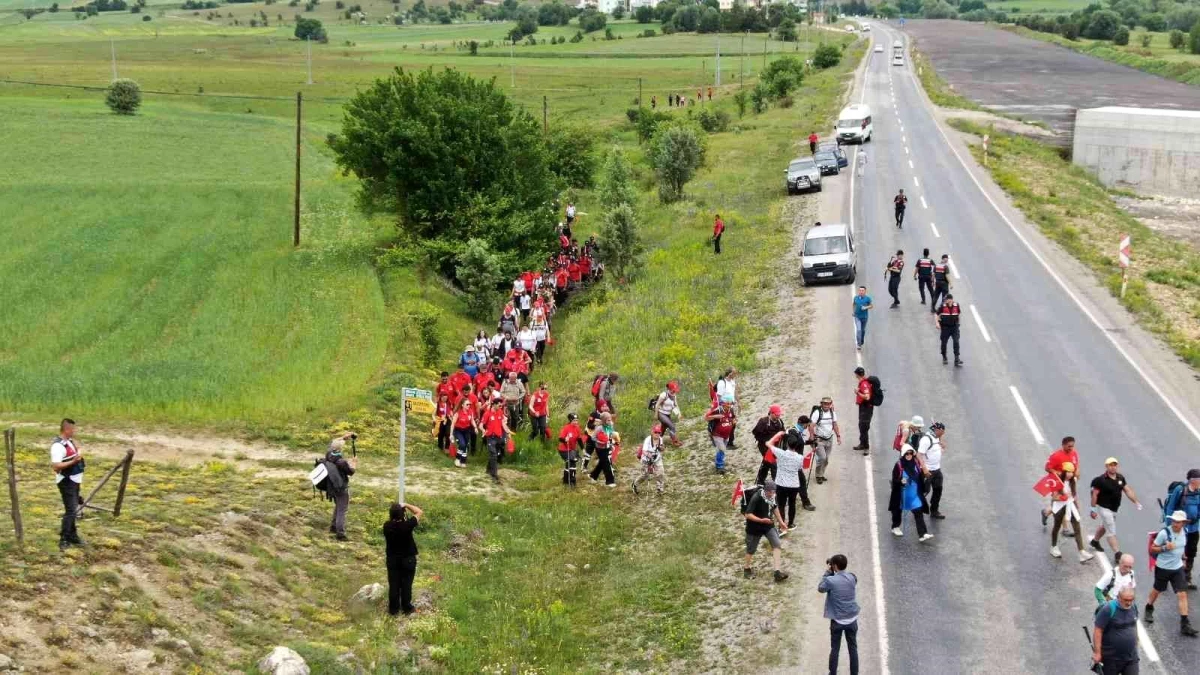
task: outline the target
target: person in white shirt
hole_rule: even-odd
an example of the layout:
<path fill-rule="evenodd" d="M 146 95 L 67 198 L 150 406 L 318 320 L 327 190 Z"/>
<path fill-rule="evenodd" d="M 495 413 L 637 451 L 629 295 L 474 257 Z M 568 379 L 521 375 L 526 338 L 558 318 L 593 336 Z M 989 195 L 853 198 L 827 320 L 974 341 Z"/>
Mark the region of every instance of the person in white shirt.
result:
<path fill-rule="evenodd" d="M 838 444 L 843 443 L 836 411 L 834 410 L 832 398 L 827 396 L 822 398 L 819 405 L 813 408 L 810 414 L 813 434 L 816 440 L 814 448 L 816 464 L 815 469 L 815 482 L 819 484 L 826 482 L 825 474 L 832 449 L 833 441 L 835 437 Z"/>
<path fill-rule="evenodd" d="M 1103 604 L 1109 600 L 1116 599 L 1119 592 L 1125 587 L 1136 588 L 1136 584 L 1134 568 L 1135 562 L 1133 555 L 1125 553 L 1121 555 L 1117 567 L 1109 568 L 1095 585 L 1094 594 L 1098 604 Z"/>
<path fill-rule="evenodd" d="M 517 341 L 523 350 L 531 354 L 535 352 L 537 344 L 537 338 L 535 333 L 528 325 L 520 329 L 517 334 Z"/>
<path fill-rule="evenodd" d="M 473 343 L 473 348 L 477 356 L 480 370 L 487 370 L 487 365 L 490 361 L 490 351 L 491 353 L 490 341 L 485 331 L 481 329 L 478 333 Z"/>
<path fill-rule="evenodd" d="M 657 423 L 652 429 L 650 435 L 645 438 L 641 448 L 640 457 L 640 465 L 643 472 L 632 482 L 632 490 L 637 496 L 639 483 L 651 476 L 655 479 L 657 486 L 657 492 L 660 496 L 665 490 L 665 473 L 663 461 L 663 427 Z"/>
<path fill-rule="evenodd" d="M 514 281 L 512 294 L 514 297 L 518 297 L 526 292 L 526 285 L 523 277 L 518 276 Z"/>
<path fill-rule="evenodd" d="M 804 448 L 803 437 L 799 431 L 779 431 L 765 446 L 775 455 L 777 472 L 775 478 L 777 489 L 779 514 L 786 522 L 789 530 L 794 527 L 797 495 L 803 500 L 805 510 L 816 510 L 809 501 L 802 479 L 803 459 L 801 452 Z"/>
<path fill-rule="evenodd" d="M 930 433 L 921 435 L 917 448 L 918 456 L 922 458 L 922 464 L 927 475 L 926 486 L 933 492 L 929 502 L 931 518 L 940 520 L 946 518 L 939 510 L 943 489 L 943 475 L 941 469 L 941 460 L 944 448 L 943 437 L 945 433 L 945 424 L 940 422 L 934 422 L 930 427 Z"/>
<path fill-rule="evenodd" d="M 669 434 L 672 445 L 678 447 L 682 443 L 678 440 L 676 427 L 672 416 L 681 417 L 681 412 L 677 400 L 677 394 L 679 390 L 678 382 L 671 381 L 666 384 L 666 389 L 659 396 L 655 404 L 655 411 L 658 422 Z"/>
<path fill-rule="evenodd" d="M 52 468 L 56 475 L 55 479 L 62 499 L 64 510 L 61 523 L 59 549 L 64 550 L 70 545 L 83 546 L 85 542 L 79 538 L 76 528 L 77 513 L 81 503 L 80 494 L 85 464 L 83 457 L 73 438 L 76 428 L 75 420 L 64 418 L 60 424 L 60 434 L 53 440 L 50 451 Z"/>
<path fill-rule="evenodd" d="M 737 372 L 735 368 L 730 366 L 718 380 L 716 384 L 716 401 L 725 401 L 727 396 L 732 402 L 731 409 L 736 418 L 741 413 L 736 391 L 736 378 Z M 727 449 L 731 450 L 736 449 L 735 437 L 736 429 L 736 423 L 730 434 L 727 445 Z"/>
<path fill-rule="evenodd" d="M 529 318 L 530 313 L 532 306 L 532 298 L 530 293 L 524 291 L 518 298 L 518 306 L 522 319 L 522 323 L 527 323 Z"/>

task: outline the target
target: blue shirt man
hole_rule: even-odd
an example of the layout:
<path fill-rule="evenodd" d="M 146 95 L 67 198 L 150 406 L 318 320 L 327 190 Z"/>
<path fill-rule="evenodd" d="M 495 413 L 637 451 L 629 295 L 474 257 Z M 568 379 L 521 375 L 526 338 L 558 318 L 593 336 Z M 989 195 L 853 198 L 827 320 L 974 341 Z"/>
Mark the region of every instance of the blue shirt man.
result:
<path fill-rule="evenodd" d="M 865 286 L 859 286 L 856 295 L 853 300 L 853 313 L 856 329 L 855 339 L 857 348 L 861 350 L 864 342 L 869 309 L 873 309 L 872 298 L 866 294 L 866 290 Z"/>

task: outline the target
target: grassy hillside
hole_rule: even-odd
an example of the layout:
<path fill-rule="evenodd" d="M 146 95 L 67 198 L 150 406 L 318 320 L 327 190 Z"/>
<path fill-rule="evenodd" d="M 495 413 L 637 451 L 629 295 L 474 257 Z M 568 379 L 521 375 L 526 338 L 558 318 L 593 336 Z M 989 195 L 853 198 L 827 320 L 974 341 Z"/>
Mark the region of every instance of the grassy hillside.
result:
<path fill-rule="evenodd" d="M 988 9 L 1006 11 L 1016 16 L 1039 13 L 1044 14 L 1068 14 L 1085 8 L 1091 2 L 1088 0 L 996 0 L 987 2 Z"/>

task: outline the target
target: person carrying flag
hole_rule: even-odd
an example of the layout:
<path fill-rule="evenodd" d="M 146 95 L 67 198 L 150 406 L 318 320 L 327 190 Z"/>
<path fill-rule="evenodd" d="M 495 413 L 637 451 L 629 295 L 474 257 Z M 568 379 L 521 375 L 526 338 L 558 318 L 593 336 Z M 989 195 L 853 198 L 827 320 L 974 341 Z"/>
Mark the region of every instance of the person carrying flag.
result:
<path fill-rule="evenodd" d="M 578 415 L 572 411 L 567 417 L 568 423 L 560 431 L 558 439 L 558 452 L 564 463 L 562 482 L 572 488 L 576 486 L 576 467 L 578 459 L 578 453 L 584 446 L 584 434 L 578 423 Z"/>
<path fill-rule="evenodd" d="M 777 454 L 768 457 L 768 444 L 773 442 L 777 443 L 779 435 L 783 433 L 785 427 L 782 417 L 782 407 L 774 403 L 769 408 L 767 415 L 759 419 L 756 425 L 751 432 L 756 442 L 758 450 L 762 459 L 755 482 L 760 485 L 764 483 L 767 477 L 776 478 L 776 465 L 772 460 Z M 785 483 L 777 480 L 777 485 L 782 488 Z"/>
<path fill-rule="evenodd" d="M 598 478 L 602 472 L 605 479 L 605 488 L 616 488 L 615 476 L 611 465 L 612 453 L 616 448 L 617 436 L 613 428 L 612 414 L 604 411 L 600 416 L 600 421 L 593 436 L 597 460 L 597 464 L 590 473 L 590 478 L 593 483 L 598 482 Z"/>
<path fill-rule="evenodd" d="M 530 396 L 528 408 L 530 414 L 531 426 L 530 440 L 536 440 L 549 438 L 549 431 L 547 425 L 548 417 L 549 395 L 546 382 L 539 382 L 538 389 Z"/>
<path fill-rule="evenodd" d="M 1055 519 L 1051 533 L 1051 545 L 1050 554 L 1056 558 L 1061 558 L 1062 554 L 1057 544 L 1059 533 L 1065 520 L 1073 527 L 1073 533 L 1079 553 L 1079 563 L 1086 563 L 1095 556 L 1084 547 L 1082 536 L 1082 527 L 1075 494 L 1073 487 L 1076 479 L 1075 466 L 1072 462 L 1064 462 L 1057 476 L 1060 482 L 1059 488 L 1051 494 L 1052 505 L 1051 510 Z"/>
<path fill-rule="evenodd" d="M 710 427 L 710 439 L 716 451 L 714 458 L 715 469 L 720 473 L 725 473 L 725 454 L 730 445 L 730 441 L 736 422 L 736 418 L 732 410 L 733 397 L 727 394 L 721 397 L 720 403 L 705 416 L 705 420 L 712 423 Z"/>

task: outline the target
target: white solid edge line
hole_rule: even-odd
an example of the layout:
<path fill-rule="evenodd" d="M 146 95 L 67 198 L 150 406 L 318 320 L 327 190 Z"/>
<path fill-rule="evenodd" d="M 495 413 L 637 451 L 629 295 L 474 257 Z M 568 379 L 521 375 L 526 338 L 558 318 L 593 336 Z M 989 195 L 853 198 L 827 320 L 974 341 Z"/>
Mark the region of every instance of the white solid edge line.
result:
<path fill-rule="evenodd" d="M 909 149 L 906 145 L 904 148 L 904 150 L 907 156 L 909 153 Z"/>
<path fill-rule="evenodd" d="M 974 304 L 970 304 L 969 308 L 985 341 L 989 343 L 992 341 L 990 336 Z"/>
<path fill-rule="evenodd" d="M 931 220 L 930 225 L 930 226 L 935 237 L 936 238 L 940 238 L 940 234 L 937 229 L 934 223 Z"/>
<path fill-rule="evenodd" d="M 948 256 L 947 260 L 948 266 L 952 274 L 956 280 L 960 279 L 960 276 L 952 258 Z"/>
<path fill-rule="evenodd" d="M 928 207 L 927 203 L 922 194 L 920 198 L 923 208 L 928 208 Z"/>
<path fill-rule="evenodd" d="M 920 187 L 919 179 L 914 175 L 913 179 L 916 187 Z"/>
<path fill-rule="evenodd" d="M 915 167 L 912 160 L 910 159 L 909 158 L 908 162 L 910 169 L 914 169 Z"/>
<path fill-rule="evenodd" d="M 930 117 L 948 147 L 981 193 L 1018 239 L 1041 265 L 1050 276 L 1110 343 L 1193 436 L 1196 440 L 1200 440 L 1200 431 L 1186 418 L 1181 410 L 1158 386 L 1116 339 L 1099 321 L 1096 317 L 1060 276 L 1038 252 L 1016 226 L 1003 212 L 973 173 L 951 142 L 948 136 L 935 116 L 931 114 Z"/>
<path fill-rule="evenodd" d="M 1038 428 L 1030 412 L 1015 386 L 1010 385 L 1009 389 L 1033 436 L 1036 442 L 1040 445 L 1045 443 L 1044 437 Z"/>
<path fill-rule="evenodd" d="M 1140 617 L 1137 622 L 1137 629 L 1139 645 L 1145 653 L 1148 661 L 1156 663 L 1160 662 L 1160 657 L 1147 632 Z M 1112 569 L 1112 565 L 1104 554 L 1097 555 L 1106 574 Z"/>

